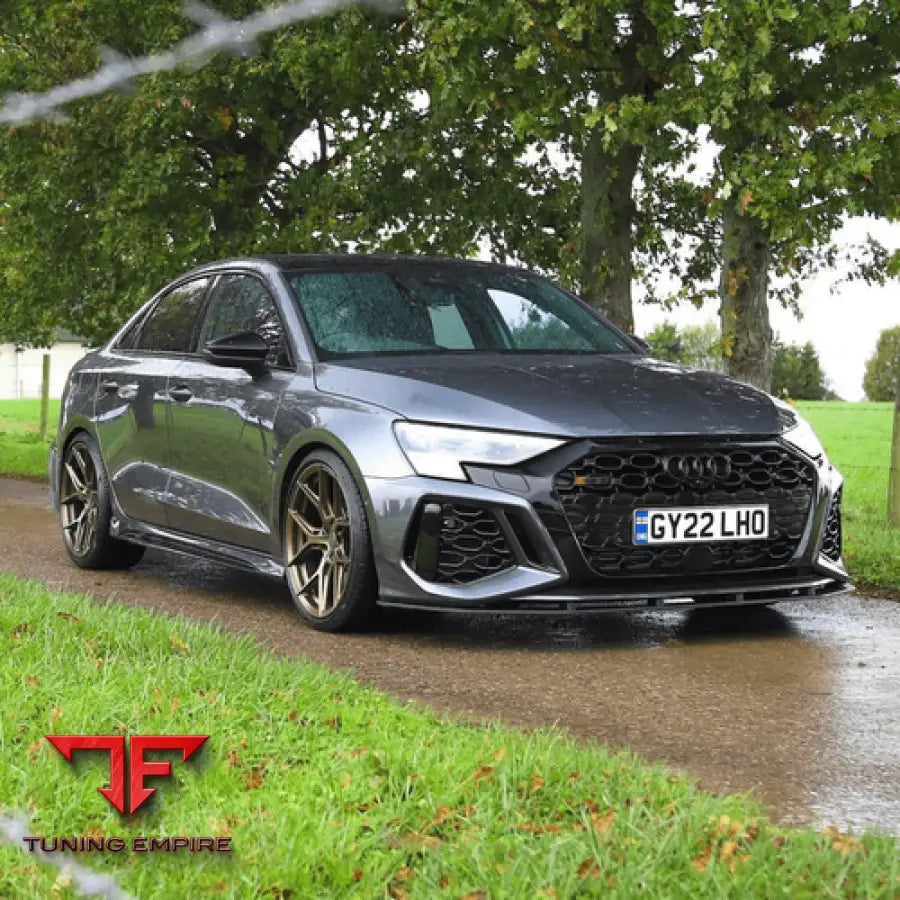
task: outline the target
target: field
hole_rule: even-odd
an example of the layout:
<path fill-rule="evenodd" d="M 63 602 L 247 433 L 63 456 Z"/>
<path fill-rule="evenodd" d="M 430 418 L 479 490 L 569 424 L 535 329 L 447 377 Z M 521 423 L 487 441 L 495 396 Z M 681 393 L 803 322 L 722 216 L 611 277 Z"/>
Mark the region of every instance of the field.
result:
<path fill-rule="evenodd" d="M 0 790 L 4 817 L 31 816 L 26 834 L 48 836 L 230 836 L 232 855 L 174 853 L 81 853 L 76 861 L 114 877 L 120 887 L 140 898 L 195 897 L 540 897 L 603 896 L 706 897 L 789 896 L 894 897 L 900 885 L 900 857 L 894 837 L 777 827 L 745 798 L 705 794 L 687 780 L 629 754 L 577 742 L 553 731 L 524 732 L 496 725 L 484 727 L 450 721 L 360 685 L 347 675 L 300 660 L 278 660 L 248 639 L 233 639 L 214 629 L 112 604 L 102 605 L 0 574 L 0 630 L 5 648 L 0 673 Z M 42 736 L 46 734 L 202 734 L 211 738 L 193 761 L 173 761 L 174 779 L 153 780 L 158 792 L 136 816 L 121 818 L 96 791 L 108 778 L 108 756 L 66 763 Z M 0 897 L 76 897 L 72 878 L 27 855 L 12 843 L 0 845 Z"/>
<path fill-rule="evenodd" d="M 900 529 L 890 529 L 886 523 L 886 505 L 892 423 L 892 405 L 887 403 L 800 402 L 797 407 L 809 419 L 825 445 L 832 461 L 844 473 L 846 480 L 844 497 L 846 561 L 856 582 L 900 591 Z M 39 400 L 0 401 L 0 473 L 33 478 L 46 478 L 47 445 L 41 443 L 37 435 Z M 59 401 L 51 401 L 51 431 L 55 429 L 59 411 Z"/>
<path fill-rule="evenodd" d="M 900 590 L 900 529 L 887 526 L 886 514 L 893 418 L 893 403 L 870 403 L 802 402 L 797 405 L 801 413 L 806 416 L 823 442 L 832 461 L 844 474 L 844 520 L 845 560 L 857 583 Z"/>
<path fill-rule="evenodd" d="M 32 478 L 46 478 L 49 443 L 41 443 L 39 435 L 40 401 L 36 399 L 20 400 L 0 400 L 0 475 L 9 475 Z M 51 399 L 49 409 L 48 435 L 54 436 L 58 422 L 60 401 Z"/>

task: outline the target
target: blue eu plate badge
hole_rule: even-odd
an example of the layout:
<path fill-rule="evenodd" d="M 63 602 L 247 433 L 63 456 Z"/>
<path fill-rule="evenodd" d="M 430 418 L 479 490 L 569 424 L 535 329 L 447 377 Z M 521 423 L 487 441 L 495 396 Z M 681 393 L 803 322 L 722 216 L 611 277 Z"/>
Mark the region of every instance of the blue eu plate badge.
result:
<path fill-rule="evenodd" d="M 645 544 L 649 543 L 649 514 L 648 510 L 636 510 L 634 514 L 634 544 Z"/>

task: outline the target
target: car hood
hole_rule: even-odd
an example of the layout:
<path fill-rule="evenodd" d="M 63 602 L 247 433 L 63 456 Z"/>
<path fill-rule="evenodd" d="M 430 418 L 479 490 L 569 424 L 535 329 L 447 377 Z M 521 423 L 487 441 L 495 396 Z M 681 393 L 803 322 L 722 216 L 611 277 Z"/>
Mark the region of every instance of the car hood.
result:
<path fill-rule="evenodd" d="M 778 411 L 770 397 L 760 390 L 725 376 L 632 354 L 585 356 L 516 355 L 515 361 L 501 354 L 450 355 L 435 357 L 409 356 L 369 357 L 317 365 L 316 386 L 322 391 L 375 404 L 411 420 L 576 437 L 615 435 L 726 434 L 760 435 L 780 432 Z"/>

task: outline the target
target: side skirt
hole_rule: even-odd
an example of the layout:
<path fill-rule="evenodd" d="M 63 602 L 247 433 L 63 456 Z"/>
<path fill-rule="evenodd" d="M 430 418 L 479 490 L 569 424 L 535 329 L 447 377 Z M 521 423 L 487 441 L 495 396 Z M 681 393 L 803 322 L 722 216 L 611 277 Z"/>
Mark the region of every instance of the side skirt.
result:
<path fill-rule="evenodd" d="M 127 518 L 119 512 L 113 516 L 110 526 L 110 532 L 113 537 L 149 547 L 154 547 L 184 554 L 193 557 L 209 559 L 237 568 L 280 579 L 284 578 L 284 567 L 264 553 L 179 532 Z"/>

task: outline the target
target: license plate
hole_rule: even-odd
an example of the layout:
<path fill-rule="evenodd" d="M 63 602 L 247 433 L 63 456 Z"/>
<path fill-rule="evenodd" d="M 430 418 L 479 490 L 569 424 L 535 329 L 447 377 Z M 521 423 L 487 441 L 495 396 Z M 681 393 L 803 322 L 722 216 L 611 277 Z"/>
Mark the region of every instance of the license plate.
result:
<path fill-rule="evenodd" d="M 659 508 L 634 510 L 634 543 L 638 545 L 725 541 L 762 540 L 769 537 L 769 511 L 767 505 L 746 506 Z"/>

